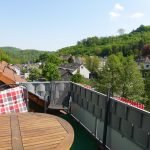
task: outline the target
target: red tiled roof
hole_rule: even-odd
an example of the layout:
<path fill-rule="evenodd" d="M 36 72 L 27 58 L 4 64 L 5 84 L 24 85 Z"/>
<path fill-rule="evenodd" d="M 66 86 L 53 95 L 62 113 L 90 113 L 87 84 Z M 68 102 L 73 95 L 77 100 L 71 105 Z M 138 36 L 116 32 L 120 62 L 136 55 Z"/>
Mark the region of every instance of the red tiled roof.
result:
<path fill-rule="evenodd" d="M 27 82 L 27 81 L 23 79 L 18 75 L 16 73 L 12 67 L 7 62 L 3 61 L 1 62 L 0 63 L 0 81 L 4 82 L 6 84 L 13 84 L 17 82 Z"/>
<path fill-rule="evenodd" d="M 148 57 L 145 58 L 145 63 L 150 63 L 150 58 Z"/>
<path fill-rule="evenodd" d="M 7 63 L 8 62 L 3 61 L 1 62 L 0 63 L 0 81 L 1 81 L 6 84 L 15 84 L 17 82 L 27 82 L 27 81 L 23 79 L 18 75 L 17 75 L 15 71 L 12 67 L 12 66 Z M 44 107 L 44 100 L 43 100 L 39 97 L 34 94 L 29 92 L 28 95 L 29 93 L 28 97 L 29 95 L 29 100 L 33 101 L 34 102 L 38 105 Z"/>

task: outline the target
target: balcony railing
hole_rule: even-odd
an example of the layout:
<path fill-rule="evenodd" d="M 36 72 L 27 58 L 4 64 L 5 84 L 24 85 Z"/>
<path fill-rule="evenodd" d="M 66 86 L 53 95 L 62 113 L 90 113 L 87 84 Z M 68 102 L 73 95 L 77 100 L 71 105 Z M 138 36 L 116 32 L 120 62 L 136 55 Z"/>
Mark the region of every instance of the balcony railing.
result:
<path fill-rule="evenodd" d="M 62 82 L 57 81 L 52 83 L 48 82 L 30 83 L 24 83 L 26 84 L 30 84 L 31 92 L 38 94 L 37 87 L 42 84 L 44 91 L 44 86 L 47 94 L 51 97 L 51 101 L 56 104 L 63 105 L 66 95 L 71 97 L 67 99 L 67 103 L 66 108 L 68 105 L 70 100 L 72 100 L 71 105 L 71 114 L 86 128 L 87 128 L 90 133 L 103 143 L 104 141 L 104 133 L 107 127 L 106 144 L 110 149 L 115 150 L 143 150 L 150 149 L 150 113 L 146 111 L 137 108 L 129 105 L 120 101 L 118 101 L 112 98 L 109 98 L 109 104 L 108 101 L 108 97 L 101 93 L 85 88 L 80 85 L 74 83 L 68 82 Z M 44 94 L 40 93 L 39 94 L 44 97 Z M 108 124 L 106 124 L 106 119 L 108 119 Z M 103 127 L 105 123 L 106 127 Z M 106 117 L 107 113 L 109 115 Z"/>

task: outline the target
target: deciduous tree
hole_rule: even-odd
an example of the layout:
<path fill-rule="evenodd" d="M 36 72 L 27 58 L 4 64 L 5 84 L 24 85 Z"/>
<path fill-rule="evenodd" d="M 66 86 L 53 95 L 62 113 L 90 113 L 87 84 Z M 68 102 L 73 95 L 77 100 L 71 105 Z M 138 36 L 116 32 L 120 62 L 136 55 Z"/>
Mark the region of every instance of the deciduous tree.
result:
<path fill-rule="evenodd" d="M 146 77 L 145 82 L 145 90 L 146 94 L 150 99 L 150 71 L 149 71 Z"/>
<path fill-rule="evenodd" d="M 47 60 L 48 63 L 52 63 L 56 65 L 59 65 L 61 63 L 61 59 L 55 54 L 50 54 Z"/>
<path fill-rule="evenodd" d="M 133 99 L 136 97 L 141 97 L 144 93 L 144 84 L 141 73 L 140 72 L 136 63 L 133 58 L 134 57 L 128 56 L 130 57 L 124 57 L 120 54 L 116 55 L 111 55 L 109 56 L 106 64 L 101 72 L 100 77 L 100 83 L 98 87 L 101 92 L 107 93 L 108 88 L 111 88 L 112 94 L 118 96 L 124 97 L 129 99 Z"/>
<path fill-rule="evenodd" d="M 119 35 L 123 35 L 125 33 L 125 29 L 121 28 L 120 29 L 119 28 L 117 32 L 119 33 Z"/>
<path fill-rule="evenodd" d="M 121 96 L 127 98 L 132 99 L 136 96 L 142 96 L 144 93 L 144 83 L 142 77 L 142 76 L 138 67 L 132 56 L 127 56 L 129 57 L 124 58 L 122 63 L 123 68 L 121 74 Z"/>
<path fill-rule="evenodd" d="M 146 108 L 149 112 L 150 110 L 150 71 L 149 71 L 146 77 L 145 82 L 145 96 L 147 99 L 147 101 L 145 103 Z"/>
<path fill-rule="evenodd" d="M 29 76 L 29 80 L 33 81 L 34 80 L 38 80 L 40 78 L 41 74 L 41 70 L 36 68 L 33 68 L 30 72 Z"/>
<path fill-rule="evenodd" d="M 81 74 L 77 72 L 78 73 L 74 74 L 71 78 L 71 81 L 78 83 L 82 83 L 84 79 L 84 78 Z"/>
<path fill-rule="evenodd" d="M 96 73 L 99 68 L 100 62 L 100 58 L 96 56 L 87 56 L 85 59 L 85 64 L 86 66 L 90 71 L 95 73 L 95 71 Z"/>
<path fill-rule="evenodd" d="M 60 74 L 58 70 L 58 68 L 55 64 L 51 63 L 46 63 L 48 64 L 45 64 L 42 70 L 42 73 L 45 78 L 50 81 L 55 80 L 59 80 L 60 78 Z"/>
<path fill-rule="evenodd" d="M 98 88 L 100 92 L 107 93 L 108 89 L 111 88 L 111 90 L 112 94 L 117 93 L 120 91 L 120 76 L 122 69 L 122 65 L 118 56 L 114 55 L 110 55 L 107 60 L 106 65 L 104 66 L 102 71 L 100 71 L 100 85 L 99 83 Z"/>

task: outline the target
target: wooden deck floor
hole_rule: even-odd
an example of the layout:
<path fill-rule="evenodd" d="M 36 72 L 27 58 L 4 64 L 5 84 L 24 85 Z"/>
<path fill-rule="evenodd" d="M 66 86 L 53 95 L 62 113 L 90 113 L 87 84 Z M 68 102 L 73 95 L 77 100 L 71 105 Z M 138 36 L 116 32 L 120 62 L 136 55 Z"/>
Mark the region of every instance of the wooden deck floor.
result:
<path fill-rule="evenodd" d="M 69 150 L 73 142 L 74 137 L 74 133 L 72 128 L 70 124 L 64 120 L 58 117 L 52 115 L 36 113 L 22 113 L 18 114 L 2 115 L 0 117 L 0 127 L 1 125 L 0 132 L 0 150 L 5 150 L 9 149 L 16 150 L 48 150 L 54 150 L 52 149 L 59 150 Z"/>

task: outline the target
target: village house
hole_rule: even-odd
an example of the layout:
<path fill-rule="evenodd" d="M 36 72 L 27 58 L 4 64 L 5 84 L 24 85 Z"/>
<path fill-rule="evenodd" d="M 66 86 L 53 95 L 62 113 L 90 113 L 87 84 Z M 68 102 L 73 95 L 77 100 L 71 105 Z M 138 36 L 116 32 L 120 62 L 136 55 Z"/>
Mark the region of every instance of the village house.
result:
<path fill-rule="evenodd" d="M 146 56 L 147 57 L 143 57 L 137 60 L 137 63 L 140 70 L 142 74 L 142 77 L 145 78 L 146 77 L 148 72 L 150 69 L 150 57 Z"/>
<path fill-rule="evenodd" d="M 90 73 L 90 71 L 82 64 L 77 64 L 71 63 L 69 64 L 63 64 L 59 66 L 59 72 L 60 70 L 62 80 L 70 80 L 70 77 L 78 72 L 85 78 L 89 79 Z"/>
<path fill-rule="evenodd" d="M 4 61 L 3 61 L 1 62 L 0 63 L 0 85 L 5 85 L 3 84 L 10 86 L 11 88 L 11 86 L 16 84 L 17 85 L 19 83 L 25 83 L 28 82 L 24 79 L 20 77 L 22 76 L 17 75 L 17 74 L 14 69 L 14 68 L 11 67 L 13 66 Z M 35 110 L 40 109 L 42 110 L 44 107 L 44 103 L 45 103 L 43 99 L 39 96 L 33 93 L 29 92 L 28 93 L 29 103 L 30 107 L 30 111 L 37 111 Z"/>
<path fill-rule="evenodd" d="M 144 70 L 150 70 L 150 58 L 148 57 L 146 57 L 143 63 Z"/>
<path fill-rule="evenodd" d="M 13 66 L 4 61 L 3 61 L 1 62 L 0 63 L 0 81 L 4 83 L 11 84 L 15 84 L 17 82 L 25 82 L 27 81 L 23 79 L 18 75 L 17 74 L 17 73 Z"/>

